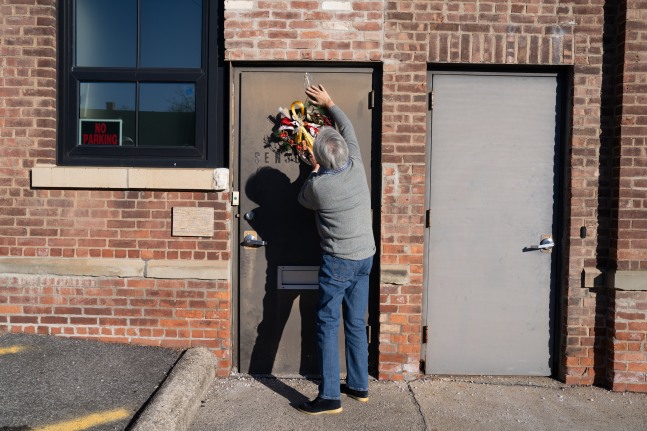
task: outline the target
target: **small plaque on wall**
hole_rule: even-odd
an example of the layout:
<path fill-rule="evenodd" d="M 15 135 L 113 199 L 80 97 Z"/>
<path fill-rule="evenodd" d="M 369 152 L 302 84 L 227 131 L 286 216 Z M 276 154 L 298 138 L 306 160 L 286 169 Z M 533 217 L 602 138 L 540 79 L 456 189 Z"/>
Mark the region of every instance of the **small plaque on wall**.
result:
<path fill-rule="evenodd" d="M 214 215 L 213 208 L 176 207 L 175 207 L 172 208 L 172 236 L 179 236 L 202 237 L 213 237 Z"/>

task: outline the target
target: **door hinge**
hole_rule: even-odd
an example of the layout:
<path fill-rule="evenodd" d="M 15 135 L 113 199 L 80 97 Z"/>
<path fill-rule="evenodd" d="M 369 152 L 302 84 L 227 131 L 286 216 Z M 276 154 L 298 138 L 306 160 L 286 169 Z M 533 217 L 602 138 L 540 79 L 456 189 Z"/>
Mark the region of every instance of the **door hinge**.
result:
<path fill-rule="evenodd" d="M 427 327 L 426 325 L 422 327 L 422 343 L 425 344 L 428 342 L 428 325 Z"/>
<path fill-rule="evenodd" d="M 373 109 L 375 106 L 375 91 L 370 91 L 368 95 L 368 109 Z"/>
<path fill-rule="evenodd" d="M 428 93 L 428 110 L 433 110 L 434 108 L 434 94 L 433 90 Z"/>
<path fill-rule="evenodd" d="M 425 212 L 425 226 L 426 228 L 430 228 L 431 226 L 431 216 L 430 209 L 427 209 Z"/>

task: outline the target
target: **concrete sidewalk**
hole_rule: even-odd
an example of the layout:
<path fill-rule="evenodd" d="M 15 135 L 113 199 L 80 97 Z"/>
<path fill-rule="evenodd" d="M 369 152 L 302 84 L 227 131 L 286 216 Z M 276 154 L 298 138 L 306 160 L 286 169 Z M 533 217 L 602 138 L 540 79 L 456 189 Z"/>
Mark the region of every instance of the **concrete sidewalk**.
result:
<path fill-rule="evenodd" d="M 0 334 L 0 385 L 0 430 L 27 430 L 55 424 L 61 429 L 74 429 L 147 431 L 278 430 L 526 430 L 647 431 L 647 394 L 615 393 L 592 387 L 570 387 L 548 378 L 501 378 L 497 377 L 431 378 L 407 382 L 370 382 L 370 401 L 364 404 L 342 396 L 343 412 L 338 415 L 308 416 L 296 410 L 295 406 L 317 395 L 317 383 L 306 379 L 265 379 L 241 375 L 214 380 L 215 361 L 213 355 L 202 347 L 182 351 L 22 334 Z M 104 418 L 90 427 L 67 428 L 60 423 L 69 423 L 113 412 L 123 412 L 119 419 Z"/>
<path fill-rule="evenodd" d="M 192 431 L 273 429 L 280 430 L 494 430 L 518 430 L 647 431 L 647 394 L 617 393 L 594 387 L 570 387 L 548 378 L 502 378 L 494 377 L 425 379 L 411 382 L 370 382 L 370 401 L 363 404 L 342 395 L 343 413 L 336 415 L 308 416 L 296 410 L 294 406 L 317 394 L 316 382 L 299 379 L 254 379 L 247 375 L 214 381 L 203 404 L 188 429 Z"/>

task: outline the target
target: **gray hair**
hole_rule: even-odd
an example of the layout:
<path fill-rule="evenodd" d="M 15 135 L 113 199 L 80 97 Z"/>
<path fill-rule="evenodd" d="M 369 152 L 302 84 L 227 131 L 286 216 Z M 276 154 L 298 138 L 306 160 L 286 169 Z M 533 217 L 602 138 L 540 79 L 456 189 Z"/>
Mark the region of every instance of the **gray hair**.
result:
<path fill-rule="evenodd" d="M 317 161 L 324 169 L 334 170 L 338 169 L 345 165 L 348 161 L 348 145 L 342 136 L 333 127 L 322 127 L 317 135 L 313 151 Z"/>

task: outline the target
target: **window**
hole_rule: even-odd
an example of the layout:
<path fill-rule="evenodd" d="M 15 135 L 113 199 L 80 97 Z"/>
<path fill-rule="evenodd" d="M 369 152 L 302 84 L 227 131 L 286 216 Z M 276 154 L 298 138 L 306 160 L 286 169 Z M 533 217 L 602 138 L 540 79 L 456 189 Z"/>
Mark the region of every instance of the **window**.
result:
<path fill-rule="evenodd" d="M 224 139 L 225 135 L 223 108 L 225 97 L 220 33 L 221 2 L 205 0 L 68 0 L 59 2 L 59 113 L 57 159 L 59 165 L 188 167 L 212 167 L 225 165 Z"/>

